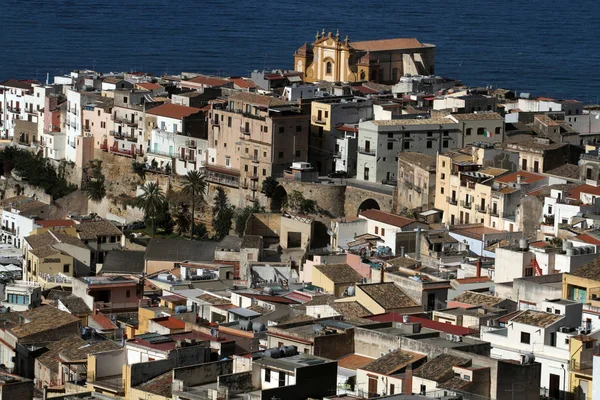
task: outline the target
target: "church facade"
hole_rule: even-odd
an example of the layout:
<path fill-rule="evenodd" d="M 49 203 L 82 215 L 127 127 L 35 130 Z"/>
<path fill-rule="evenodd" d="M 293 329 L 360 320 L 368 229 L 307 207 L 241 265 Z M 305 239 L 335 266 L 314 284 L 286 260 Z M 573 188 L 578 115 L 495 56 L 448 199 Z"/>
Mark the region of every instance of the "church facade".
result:
<path fill-rule="evenodd" d="M 370 81 L 379 83 L 396 84 L 403 75 L 434 75 L 435 55 L 435 45 L 422 43 L 418 40 L 413 38 L 403 38 L 356 42 L 350 42 L 348 35 L 342 41 L 338 31 L 335 35 L 330 32 L 326 35 L 324 31 L 317 34 L 315 42 L 310 47 L 307 42 L 294 53 L 294 70 L 304 73 L 304 82 L 316 82 L 320 81 L 337 82 L 351 82 Z"/>

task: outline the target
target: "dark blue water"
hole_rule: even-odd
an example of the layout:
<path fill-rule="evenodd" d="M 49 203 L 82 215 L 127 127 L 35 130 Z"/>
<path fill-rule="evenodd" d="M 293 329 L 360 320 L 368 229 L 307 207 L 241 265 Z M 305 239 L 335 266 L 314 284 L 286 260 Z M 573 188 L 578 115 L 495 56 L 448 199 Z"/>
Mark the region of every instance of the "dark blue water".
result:
<path fill-rule="evenodd" d="M 55 75 L 79 68 L 94 68 L 101 71 L 143 70 L 157 74 L 193 71 L 221 75 L 247 75 L 252 69 L 292 67 L 294 50 L 306 41 L 314 40 L 316 29 L 340 30 L 341 35 L 349 34 L 352 41 L 396 37 L 415 37 L 424 42 L 437 44 L 436 73 L 460 79 L 471 85 L 492 85 L 561 98 L 574 98 L 597 104 L 600 92 L 600 3 L 596 0 L 580 0 L 572 2 L 553 0 L 536 1 L 514 0 L 497 1 L 433 0 L 409 1 L 306 0 L 302 1 L 244 0 L 217 1 L 213 0 L 77 0 L 0 0 L 0 78 L 45 78 L 45 74 Z"/>

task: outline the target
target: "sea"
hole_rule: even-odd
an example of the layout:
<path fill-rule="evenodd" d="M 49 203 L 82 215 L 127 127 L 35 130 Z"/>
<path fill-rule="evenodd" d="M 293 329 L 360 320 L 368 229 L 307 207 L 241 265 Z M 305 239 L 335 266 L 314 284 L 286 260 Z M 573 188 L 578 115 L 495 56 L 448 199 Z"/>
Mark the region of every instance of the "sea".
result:
<path fill-rule="evenodd" d="M 93 69 L 104 72 L 145 71 L 157 74 L 175 74 L 185 71 L 224 76 L 248 75 L 255 69 L 280 69 L 293 67 L 293 52 L 305 42 L 312 42 L 317 31 L 339 31 L 342 39 L 347 33 L 352 41 L 400 37 L 417 37 L 421 42 L 436 44 L 436 74 L 461 80 L 472 86 L 492 86 L 562 99 L 578 99 L 587 104 L 600 102 L 600 3 L 596 0 L 578 0 L 571 3 L 557 0 L 532 1 L 398 0 L 328 0 L 279 1 L 275 0 L 92 0 L 0 0 L 0 80 L 11 78 L 27 78 L 45 81 L 47 76 L 62 75 L 74 69 Z"/>

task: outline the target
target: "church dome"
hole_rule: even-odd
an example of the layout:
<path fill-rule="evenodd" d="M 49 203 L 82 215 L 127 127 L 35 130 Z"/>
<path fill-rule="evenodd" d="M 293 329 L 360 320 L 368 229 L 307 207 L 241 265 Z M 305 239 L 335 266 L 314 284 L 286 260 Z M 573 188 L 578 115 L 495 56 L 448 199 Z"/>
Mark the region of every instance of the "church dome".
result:
<path fill-rule="evenodd" d="M 306 42 L 296 51 L 296 55 L 304 56 L 313 55 L 313 51 L 307 43 Z"/>

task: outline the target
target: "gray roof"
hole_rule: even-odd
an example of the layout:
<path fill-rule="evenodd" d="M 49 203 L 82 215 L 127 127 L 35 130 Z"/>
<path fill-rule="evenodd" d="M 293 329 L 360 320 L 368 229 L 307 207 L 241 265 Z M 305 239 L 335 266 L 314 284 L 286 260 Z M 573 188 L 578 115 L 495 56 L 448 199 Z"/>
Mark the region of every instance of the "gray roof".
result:
<path fill-rule="evenodd" d="M 240 238 L 236 236 L 231 235 L 227 235 L 219 242 L 216 248 L 217 250 L 226 251 L 239 252 L 242 241 L 242 238 Z"/>
<path fill-rule="evenodd" d="M 219 243 L 210 241 L 195 241 L 171 239 L 152 239 L 148 244 L 145 254 L 145 260 L 183 262 L 181 261 L 200 262 L 210 262 L 214 261 L 214 253 Z"/>
<path fill-rule="evenodd" d="M 244 308 L 231 308 L 233 309 L 228 309 L 227 311 L 236 315 L 246 318 L 252 318 L 261 316 L 263 314 Z"/>
<path fill-rule="evenodd" d="M 107 253 L 101 271 L 103 273 L 141 274 L 144 270 L 144 260 L 145 252 L 141 251 L 132 251 L 112 250 Z"/>
<path fill-rule="evenodd" d="M 261 236 L 255 235 L 244 235 L 241 246 L 243 248 L 259 248 L 260 246 Z"/>

